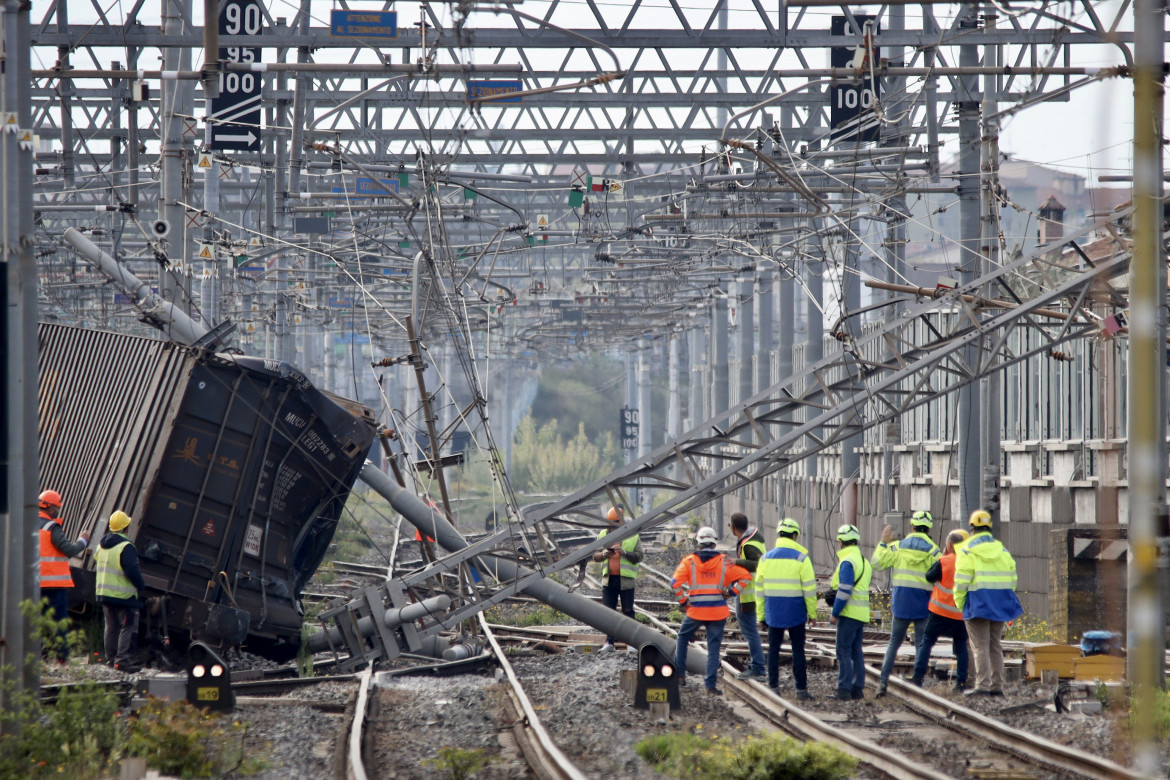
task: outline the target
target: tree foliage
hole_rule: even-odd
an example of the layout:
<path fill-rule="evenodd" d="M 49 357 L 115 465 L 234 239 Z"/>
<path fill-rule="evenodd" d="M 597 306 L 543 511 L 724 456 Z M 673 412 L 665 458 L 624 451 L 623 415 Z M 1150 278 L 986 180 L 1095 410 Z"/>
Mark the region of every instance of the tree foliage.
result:
<path fill-rule="evenodd" d="M 542 366 L 539 388 L 531 410 L 539 428 L 551 421 L 557 421 L 557 433 L 567 440 L 574 437 L 582 423 L 589 441 L 601 442 L 606 432 L 618 437 L 619 412 L 624 403 L 625 392 L 624 369 L 621 362 L 601 355 L 592 355 L 587 359 Z"/>
<path fill-rule="evenodd" d="M 519 490 L 531 493 L 560 493 L 574 491 L 610 472 L 619 464 L 619 454 L 613 434 L 606 432 L 599 447 L 589 440 L 583 420 L 579 422 L 576 435 L 566 442 L 558 431 L 557 420 L 553 419 L 538 427 L 533 415 L 529 412 L 518 426 L 512 454 L 512 482 Z"/>

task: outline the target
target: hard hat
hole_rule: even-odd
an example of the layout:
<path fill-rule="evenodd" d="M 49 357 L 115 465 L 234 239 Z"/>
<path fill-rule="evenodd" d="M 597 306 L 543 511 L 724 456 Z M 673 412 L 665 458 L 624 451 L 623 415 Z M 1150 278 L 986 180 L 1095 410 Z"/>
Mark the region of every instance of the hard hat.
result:
<path fill-rule="evenodd" d="M 124 511 L 117 510 L 110 516 L 108 524 L 110 530 L 114 532 L 119 532 L 123 530 L 131 524 L 131 519 Z"/>
<path fill-rule="evenodd" d="M 857 527 L 851 524 L 844 524 L 838 528 L 836 537 L 838 541 L 860 541 L 860 533 Z"/>
<path fill-rule="evenodd" d="M 992 525 L 991 516 L 987 511 L 980 509 L 972 512 L 969 519 L 969 525 L 972 527 L 979 527 L 990 528 Z"/>
<path fill-rule="evenodd" d="M 912 526 L 923 526 L 929 529 L 933 527 L 933 518 L 930 512 L 925 510 L 920 510 L 913 513 L 911 520 Z"/>
<path fill-rule="evenodd" d="M 709 544 L 714 545 L 718 543 L 718 537 L 713 529 L 708 527 L 703 527 L 698 529 L 696 536 L 696 542 L 700 545 Z"/>
<path fill-rule="evenodd" d="M 47 510 L 51 507 L 61 508 L 63 502 L 60 494 L 54 490 L 44 490 L 39 497 L 39 508 Z"/>
<path fill-rule="evenodd" d="M 619 507 L 614 506 L 609 509 L 605 519 L 611 522 L 621 522 L 623 513 L 623 510 Z"/>
<path fill-rule="evenodd" d="M 777 529 L 778 533 L 790 533 L 800 535 L 800 527 L 798 523 L 791 518 L 784 518 L 779 524 Z"/>

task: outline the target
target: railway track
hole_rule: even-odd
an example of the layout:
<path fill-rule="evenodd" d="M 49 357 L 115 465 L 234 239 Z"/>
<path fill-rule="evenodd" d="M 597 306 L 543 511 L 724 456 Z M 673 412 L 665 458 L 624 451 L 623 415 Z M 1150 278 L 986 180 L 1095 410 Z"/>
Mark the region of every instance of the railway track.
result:
<path fill-rule="evenodd" d="M 541 780 L 589 780 L 589 776 L 574 764 L 564 753 L 543 726 L 537 713 L 492 629 L 481 613 L 478 617 L 483 635 L 490 649 L 490 654 L 485 652 L 481 658 L 489 657 L 501 668 L 506 685 L 504 699 L 512 710 L 505 715 L 517 748 L 533 775 Z M 359 690 L 349 731 L 345 756 L 345 777 L 349 780 L 366 780 L 381 773 L 367 771 L 363 748 L 367 743 L 368 713 L 374 676 L 368 669 L 360 675 Z"/>
<path fill-rule="evenodd" d="M 1106 759 L 1015 729 L 953 701 L 891 677 L 888 690 L 891 695 L 876 713 L 873 701 L 861 705 L 835 701 L 801 708 L 760 683 L 735 680 L 734 673 L 740 670 L 725 661 L 722 685 L 769 722 L 801 738 L 829 742 L 883 773 L 898 778 L 956 777 L 955 765 L 965 766 L 964 774 L 995 778 L 1075 778 L 1079 780 L 1143 780 L 1143 775 Z M 922 747 L 910 761 L 881 742 L 919 743 Z M 877 669 L 867 666 L 867 679 L 875 688 L 880 675 Z M 891 699 L 901 706 L 890 708 Z"/>
<path fill-rule="evenodd" d="M 891 676 L 887 693 L 892 695 L 910 709 L 953 731 L 982 739 L 996 745 L 998 749 L 1016 756 L 1036 766 L 1043 767 L 1077 777 L 1093 780 L 1143 780 L 1143 775 L 1104 758 L 1012 728 L 994 719 Z M 867 681 L 876 686 L 880 676 L 878 669 L 866 666 Z"/>

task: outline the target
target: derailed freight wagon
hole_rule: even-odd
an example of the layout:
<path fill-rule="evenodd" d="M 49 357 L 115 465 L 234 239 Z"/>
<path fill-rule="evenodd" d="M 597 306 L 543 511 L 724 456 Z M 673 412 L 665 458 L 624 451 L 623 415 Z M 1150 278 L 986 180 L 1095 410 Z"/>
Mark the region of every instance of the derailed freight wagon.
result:
<path fill-rule="evenodd" d="M 76 602 L 93 604 L 93 555 L 112 511 L 122 509 L 134 519 L 129 533 L 137 548 L 147 589 L 144 623 L 157 637 L 166 632 L 226 645 L 244 645 L 248 650 L 284 660 L 298 649 L 302 619 L 299 595 L 325 554 L 350 491 L 374 438 L 374 416 L 367 407 L 317 391 L 300 372 L 287 364 L 119 334 L 42 323 L 39 330 L 41 486 L 62 493 L 65 531 L 73 539 L 84 529 L 93 532 L 89 550 L 73 561 Z"/>

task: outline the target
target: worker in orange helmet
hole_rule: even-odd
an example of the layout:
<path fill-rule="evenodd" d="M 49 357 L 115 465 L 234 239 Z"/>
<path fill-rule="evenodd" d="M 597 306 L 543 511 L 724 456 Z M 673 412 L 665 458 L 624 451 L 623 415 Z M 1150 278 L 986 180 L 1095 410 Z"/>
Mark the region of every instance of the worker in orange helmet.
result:
<path fill-rule="evenodd" d="M 635 619 L 634 602 L 636 581 L 639 573 L 639 565 L 644 556 L 639 535 L 635 534 L 618 543 L 614 543 L 593 554 L 592 559 L 599 564 L 597 574 L 602 583 L 601 599 L 603 606 L 616 610 L 620 601 L 622 614 L 631 619 Z M 599 532 L 598 539 L 603 539 L 609 532 L 620 527 L 624 519 L 624 511 L 615 505 L 608 510 L 606 518 L 608 526 Z M 599 651 L 605 653 L 615 651 L 614 637 L 608 635 L 606 641 Z"/>
<path fill-rule="evenodd" d="M 61 514 L 63 503 L 60 493 L 55 490 L 46 490 L 39 495 L 39 561 L 41 597 L 48 600 L 55 620 L 61 622 L 68 618 L 68 590 L 74 586 L 68 559 L 80 555 L 88 546 L 91 535 L 87 532 L 82 532 L 77 541 L 70 541 L 65 534 Z M 66 629 L 61 627 L 55 649 L 56 659 L 63 664 L 68 661 L 68 646 Z"/>

